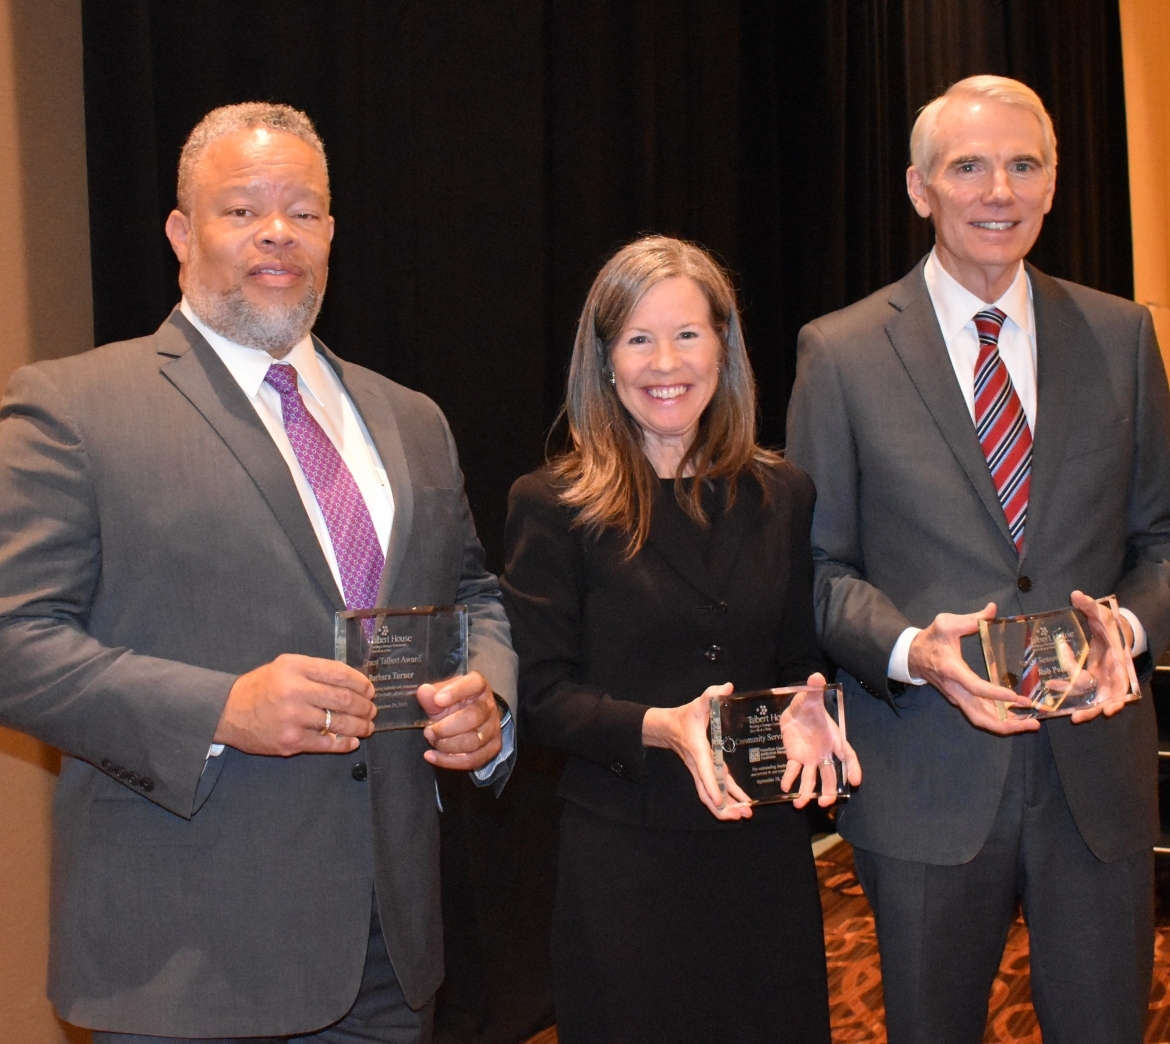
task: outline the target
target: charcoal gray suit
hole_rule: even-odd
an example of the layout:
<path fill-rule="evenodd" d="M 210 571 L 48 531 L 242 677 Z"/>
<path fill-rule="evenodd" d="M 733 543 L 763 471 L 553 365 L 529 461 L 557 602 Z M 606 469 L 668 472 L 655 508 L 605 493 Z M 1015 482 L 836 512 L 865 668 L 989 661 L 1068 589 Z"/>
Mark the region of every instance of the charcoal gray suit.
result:
<path fill-rule="evenodd" d="M 418 1008 L 434 993 L 443 975 L 435 779 L 420 731 L 376 733 L 351 755 L 250 756 L 231 748 L 204 762 L 234 678 L 287 652 L 333 658 L 333 612 L 345 607 L 289 471 L 251 404 L 210 346 L 176 310 L 154 335 L 17 371 L 0 410 L 0 720 L 66 751 L 56 802 L 49 994 L 63 1019 L 89 1027 L 179 1037 L 279 1035 L 316 1029 L 345 1015 L 362 977 L 373 889 L 390 955 L 406 1001 Z M 468 604 L 472 614 L 471 663 L 497 692 L 514 705 L 515 663 L 495 578 L 485 570 L 449 429 L 431 400 L 326 353 L 377 446 L 393 490 L 395 513 L 380 594 L 381 605 Z"/>
<path fill-rule="evenodd" d="M 840 665 L 847 694 L 849 736 L 862 762 L 866 780 L 840 815 L 840 832 L 860 850 L 925 865 L 963 865 L 981 851 L 996 820 L 1012 768 L 1037 742 L 1049 746 L 1076 830 L 1095 858 L 1107 863 L 1149 850 L 1157 831 L 1155 721 L 1150 699 L 1078 727 L 1063 719 L 1044 723 L 1043 738 L 995 736 L 972 727 L 960 712 L 930 686 L 890 687 L 886 675 L 891 649 L 906 626 L 926 627 L 939 612 L 972 613 L 994 600 L 1001 615 L 1037 612 L 1068 605 L 1071 590 L 1117 595 L 1145 626 L 1154 658 L 1170 644 L 1170 396 L 1149 313 L 1132 303 L 1047 276 L 1029 266 L 1036 322 L 1038 395 L 1024 555 L 1018 557 L 942 336 L 919 264 L 907 277 L 850 307 L 809 324 L 800 334 L 798 372 L 789 413 L 788 456 L 815 479 L 818 496 L 813 525 L 818 629 L 825 651 Z M 964 640 L 965 660 L 986 678 L 977 637 Z"/>

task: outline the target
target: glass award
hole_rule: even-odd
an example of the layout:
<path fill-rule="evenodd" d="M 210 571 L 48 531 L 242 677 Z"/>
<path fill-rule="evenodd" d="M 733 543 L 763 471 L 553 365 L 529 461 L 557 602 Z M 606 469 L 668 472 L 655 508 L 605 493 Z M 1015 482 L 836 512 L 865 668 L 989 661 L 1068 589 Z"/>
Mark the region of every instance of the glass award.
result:
<path fill-rule="evenodd" d="M 710 738 L 719 785 L 725 795 L 728 774 L 749 797 L 752 805 L 791 801 L 799 797 L 800 775 L 787 791 L 782 781 L 790 760 L 817 766 L 816 798 L 827 792 L 839 798 L 847 797 L 850 791 L 841 760 L 834 753 L 834 728 L 845 741 L 844 703 L 839 685 L 828 685 L 824 687 L 796 686 L 711 697 Z M 831 775 L 832 783 L 826 787 L 825 775 Z"/>
<path fill-rule="evenodd" d="M 335 617 L 335 658 L 364 673 L 374 685 L 374 702 L 377 708 L 373 731 L 424 727 L 430 722 L 417 699 L 417 689 L 423 683 L 436 683 L 455 675 L 466 674 L 468 659 L 468 615 L 466 605 L 401 609 L 379 608 L 338 612 Z"/>
<path fill-rule="evenodd" d="M 997 702 L 997 713 L 1002 721 L 1010 716 L 1041 719 L 1069 715 L 1078 710 L 1093 707 L 1099 700 L 1097 680 L 1093 672 L 1103 648 L 1094 649 L 1094 643 L 1103 644 L 1103 639 L 1093 637 L 1088 620 L 1079 610 L 1070 607 L 1039 614 L 979 621 L 979 633 L 990 680 L 1030 699 L 1027 707 Z M 1140 698 L 1140 689 L 1131 657 L 1125 645 L 1116 598 L 1108 595 L 1097 602 L 1106 609 L 1107 628 L 1111 631 L 1109 644 L 1121 649 L 1128 678 L 1127 702 Z"/>

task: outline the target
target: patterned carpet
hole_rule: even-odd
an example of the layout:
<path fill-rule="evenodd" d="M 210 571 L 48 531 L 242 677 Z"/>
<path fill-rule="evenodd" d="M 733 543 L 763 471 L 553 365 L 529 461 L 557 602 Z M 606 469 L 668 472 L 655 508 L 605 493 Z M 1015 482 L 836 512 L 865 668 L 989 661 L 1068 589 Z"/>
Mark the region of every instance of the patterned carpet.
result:
<path fill-rule="evenodd" d="M 834 1044 L 886 1044 L 879 962 L 872 914 L 855 876 L 851 847 L 842 841 L 817 858 L 824 915 Z M 984 1044 L 1041 1044 L 1041 1037 L 1030 1003 L 1027 932 L 1021 918 L 1011 928 L 1000 971 L 992 992 Z M 1170 1043 L 1170 866 L 1160 866 L 1154 977 L 1145 1041 L 1149 1044 Z M 533 1038 L 527 1044 L 557 1044 L 554 1027 Z"/>
<path fill-rule="evenodd" d="M 877 947 L 872 914 L 854 874 L 851 847 L 841 842 L 817 859 L 824 913 L 834 1044 L 886 1044 Z M 992 992 L 984 1044 L 1040 1044 L 1041 1036 L 1030 1003 L 1027 931 L 1019 917 L 1011 928 L 1000 971 Z M 1160 869 L 1159 880 L 1158 927 L 1156 939 L 1154 981 L 1145 1040 L 1151 1044 L 1170 1042 L 1170 900 L 1170 874 Z"/>

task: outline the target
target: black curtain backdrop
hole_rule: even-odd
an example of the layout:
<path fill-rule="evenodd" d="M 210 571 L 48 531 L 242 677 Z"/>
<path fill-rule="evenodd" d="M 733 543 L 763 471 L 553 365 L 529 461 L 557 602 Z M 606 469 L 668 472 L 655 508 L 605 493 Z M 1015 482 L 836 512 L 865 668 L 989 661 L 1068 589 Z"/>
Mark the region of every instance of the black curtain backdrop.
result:
<path fill-rule="evenodd" d="M 1032 259 L 1050 273 L 1131 297 L 1132 273 L 1119 18 L 1111 0 L 296 0 L 199 0 L 82 0 L 96 344 L 151 332 L 178 300 L 177 267 L 161 229 L 174 200 L 175 166 L 184 135 L 210 107 L 265 98 L 303 107 L 317 122 L 329 152 L 337 227 L 329 289 L 318 332 L 340 354 L 431 395 L 447 413 L 461 450 L 469 495 L 492 566 L 500 568 L 507 488 L 542 459 L 545 433 L 561 399 L 576 317 L 594 272 L 614 249 L 642 231 L 697 239 L 731 266 L 741 290 L 748 341 L 761 388 L 763 442 L 781 445 L 799 326 L 897 279 L 930 247 L 930 228 L 914 215 L 903 191 L 909 129 L 917 108 L 962 75 L 995 71 L 1035 86 L 1053 114 L 1061 147 L 1057 199 Z M 557 759 L 529 749 L 499 802 L 456 777 L 444 778 L 443 855 L 449 970 L 439 1009 L 439 1041 L 515 1042 L 552 1020 L 546 943 L 554 882 Z"/>

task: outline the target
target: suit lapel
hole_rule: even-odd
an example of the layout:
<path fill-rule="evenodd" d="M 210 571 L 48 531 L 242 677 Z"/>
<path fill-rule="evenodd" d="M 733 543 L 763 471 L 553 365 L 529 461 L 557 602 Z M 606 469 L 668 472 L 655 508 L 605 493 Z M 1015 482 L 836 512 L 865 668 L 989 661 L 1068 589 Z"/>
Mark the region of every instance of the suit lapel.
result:
<path fill-rule="evenodd" d="M 213 349 L 176 309 L 156 334 L 162 375 L 184 395 L 218 434 L 251 477 L 312 576 L 338 610 L 345 606 L 287 465 L 256 411 Z"/>
<path fill-rule="evenodd" d="M 894 287 L 890 302 L 898 313 L 886 326 L 887 335 L 945 441 L 1014 555 L 1014 543 L 973 423 L 953 368 L 923 276 L 923 262 Z"/>
<path fill-rule="evenodd" d="M 315 338 L 315 342 L 337 374 L 373 440 L 387 475 L 394 501 L 393 521 L 379 593 L 379 604 L 385 605 L 394 576 L 398 575 L 409 541 L 412 528 L 414 500 L 409 468 L 398 423 L 388 399 L 374 385 L 365 371 L 344 363 Z"/>
<path fill-rule="evenodd" d="M 1037 405 L 1033 447 L 1032 479 L 1025 533 L 1025 558 L 1031 544 L 1027 533 L 1034 525 L 1041 526 L 1050 513 L 1055 516 L 1072 510 L 1068 493 L 1056 488 L 1068 438 L 1074 425 L 1096 415 L 1092 401 L 1109 391 L 1108 375 L 1101 371 L 1096 338 L 1085 319 L 1056 280 L 1028 265 L 1027 270 L 1031 281 L 1037 343 Z"/>
<path fill-rule="evenodd" d="M 721 483 L 715 509 L 712 514 L 713 540 L 709 568 L 715 592 L 726 592 L 731 582 L 732 573 L 749 527 L 749 517 L 754 514 L 745 510 L 745 504 L 754 503 L 758 495 L 755 478 L 744 475 L 739 479 L 735 504 L 728 510 L 726 506 L 726 486 Z"/>
<path fill-rule="evenodd" d="M 662 504 L 665 499 L 674 497 L 673 485 L 663 484 L 656 502 L 648 542 L 672 570 L 712 602 L 719 602 L 724 580 L 733 566 L 743 535 L 742 512 L 734 511 L 729 514 L 723 510 L 723 495 L 712 498 L 711 525 L 714 531 L 710 534 L 712 551 L 710 562 L 703 546 L 704 538 L 686 516 L 672 504 Z"/>

